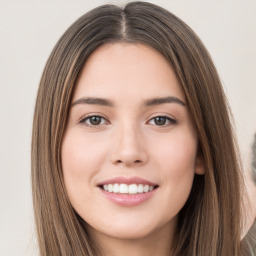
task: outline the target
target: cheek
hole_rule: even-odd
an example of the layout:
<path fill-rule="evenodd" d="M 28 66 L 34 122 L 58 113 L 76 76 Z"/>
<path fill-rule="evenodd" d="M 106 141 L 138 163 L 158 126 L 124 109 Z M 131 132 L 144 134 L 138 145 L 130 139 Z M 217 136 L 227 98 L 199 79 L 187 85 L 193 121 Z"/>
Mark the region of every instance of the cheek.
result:
<path fill-rule="evenodd" d="M 65 186 L 70 200 L 72 204 L 75 209 L 80 207 L 81 203 L 86 200 L 90 200 L 89 194 L 91 193 L 91 189 L 94 187 L 93 178 L 97 172 L 99 172 L 101 164 L 104 158 L 104 147 L 97 144 L 97 141 L 92 138 L 85 137 L 81 131 L 74 130 L 66 133 L 63 139 L 61 151 L 62 165 Z"/>
<path fill-rule="evenodd" d="M 197 142 L 196 137 L 190 136 L 184 136 L 184 132 L 182 137 L 177 135 L 173 138 L 168 140 L 169 143 L 162 143 L 161 147 L 158 147 L 154 153 L 156 157 L 155 160 L 158 162 L 155 162 L 156 166 L 159 166 L 159 174 L 163 184 L 162 188 L 164 189 L 163 200 L 168 204 L 174 206 L 173 210 L 177 213 L 183 206 L 187 200 L 190 193 L 194 178 L 195 170 L 195 162 L 197 147 Z"/>
<path fill-rule="evenodd" d="M 78 131 L 74 131 L 66 134 L 63 139 L 61 155 L 62 155 L 62 166 L 64 174 L 68 174 L 76 176 L 82 176 L 86 175 L 88 177 L 98 170 L 98 164 L 102 161 L 104 152 L 104 145 L 102 145 L 102 141 L 99 145 L 99 140 L 91 138 L 87 136 L 84 136 L 82 132 Z"/>
<path fill-rule="evenodd" d="M 154 148 L 154 152 L 152 154 L 156 156 L 155 158 L 158 163 L 162 169 L 166 171 L 166 175 L 172 175 L 172 172 L 174 175 L 181 176 L 188 172 L 193 172 L 195 168 L 195 163 L 197 148 L 197 139 L 191 135 L 189 136 L 184 136 L 184 133 L 180 135 L 178 134 L 171 137 L 173 138 L 162 141 L 162 143 L 156 143 Z"/>

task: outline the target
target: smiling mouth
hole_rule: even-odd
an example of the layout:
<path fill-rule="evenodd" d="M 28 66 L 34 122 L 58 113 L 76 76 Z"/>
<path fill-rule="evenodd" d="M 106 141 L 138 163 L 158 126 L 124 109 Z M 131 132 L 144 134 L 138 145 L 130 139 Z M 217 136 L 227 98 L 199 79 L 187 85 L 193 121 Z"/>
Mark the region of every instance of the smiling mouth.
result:
<path fill-rule="evenodd" d="M 130 195 L 141 194 L 149 192 L 159 187 L 158 185 L 155 186 L 147 184 L 135 184 L 116 183 L 112 184 L 109 184 L 99 185 L 100 188 L 105 191 L 110 193 L 117 194 L 123 194 Z"/>

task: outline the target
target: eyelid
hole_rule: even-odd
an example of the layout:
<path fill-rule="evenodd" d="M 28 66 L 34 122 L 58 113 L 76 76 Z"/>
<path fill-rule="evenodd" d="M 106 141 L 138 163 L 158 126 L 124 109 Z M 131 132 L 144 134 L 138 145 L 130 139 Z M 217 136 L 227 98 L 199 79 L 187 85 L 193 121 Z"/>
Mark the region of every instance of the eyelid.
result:
<path fill-rule="evenodd" d="M 101 113 L 93 112 L 95 113 L 90 113 L 85 115 L 81 118 L 79 119 L 78 123 L 85 126 L 95 128 L 99 128 L 107 124 L 110 124 L 110 121 Z M 149 120 L 145 123 L 147 124 L 151 121 L 158 117 L 162 117 L 167 119 L 167 120 L 171 123 L 162 125 L 150 124 L 152 125 L 160 127 L 162 126 L 163 127 L 169 126 L 177 124 L 177 119 L 172 116 L 171 118 L 170 114 L 162 113 L 155 113 L 153 117 L 152 115 L 146 119 Z M 105 120 L 105 122 L 104 124 L 94 125 L 87 124 L 86 121 L 91 117 L 99 117 Z"/>
<path fill-rule="evenodd" d="M 155 114 L 152 118 L 151 116 L 147 122 L 148 123 L 158 117 L 166 118 L 170 123 L 170 124 L 159 125 L 153 124 L 156 126 L 160 127 L 164 127 L 173 125 L 177 124 L 177 122 L 176 118 L 172 117 L 168 116 L 170 115 L 164 114 Z"/>
<path fill-rule="evenodd" d="M 99 128 L 104 125 L 110 123 L 109 120 L 100 113 L 92 113 L 85 115 L 80 119 L 79 119 L 78 123 L 85 126 L 91 128 L 89 127 L 95 128 Z M 106 122 L 106 123 L 98 125 L 91 125 L 86 123 L 86 119 L 87 120 L 91 117 L 99 117 L 105 120 Z"/>

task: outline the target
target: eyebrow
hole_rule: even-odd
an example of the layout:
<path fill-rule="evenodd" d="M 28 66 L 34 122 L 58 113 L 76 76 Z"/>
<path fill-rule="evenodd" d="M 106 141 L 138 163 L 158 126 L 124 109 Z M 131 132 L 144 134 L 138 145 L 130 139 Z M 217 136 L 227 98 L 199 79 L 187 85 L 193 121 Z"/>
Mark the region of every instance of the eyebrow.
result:
<path fill-rule="evenodd" d="M 75 106 L 73 105 L 83 104 L 96 105 L 100 105 L 105 106 L 112 107 L 114 106 L 113 102 L 107 99 L 94 97 L 84 97 L 79 99 L 73 103 L 72 103 L 71 107 Z"/>
<path fill-rule="evenodd" d="M 71 107 L 80 104 L 98 105 L 112 107 L 114 106 L 114 104 L 111 100 L 103 98 L 93 97 L 85 97 L 81 98 L 72 103 Z M 176 97 L 170 96 L 166 97 L 158 97 L 146 100 L 143 105 L 146 106 L 152 106 L 159 105 L 167 103 L 176 103 L 182 105 L 182 106 L 186 106 L 185 102 L 180 99 Z"/>
<path fill-rule="evenodd" d="M 183 106 L 186 106 L 185 102 L 180 99 L 176 97 L 170 96 L 166 97 L 149 99 L 145 101 L 145 106 L 151 106 L 163 104 L 168 103 L 177 103 Z"/>

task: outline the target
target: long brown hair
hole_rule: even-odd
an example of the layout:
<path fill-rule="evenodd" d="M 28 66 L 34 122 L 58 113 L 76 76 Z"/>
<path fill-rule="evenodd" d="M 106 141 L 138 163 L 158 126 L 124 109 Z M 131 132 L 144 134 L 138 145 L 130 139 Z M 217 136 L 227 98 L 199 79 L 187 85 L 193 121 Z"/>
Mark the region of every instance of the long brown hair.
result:
<path fill-rule="evenodd" d="M 32 180 L 34 211 L 40 252 L 41 256 L 52 255 L 95 255 L 95 248 L 83 224 L 83 220 L 75 213 L 70 203 L 64 186 L 61 163 L 61 143 L 68 115 L 73 91 L 80 71 L 90 54 L 101 45 L 114 42 L 141 43 L 152 47 L 158 51 L 168 60 L 174 71 L 186 96 L 187 104 L 198 135 L 199 144 L 198 153 L 202 155 L 206 167 L 204 176 L 195 176 L 193 187 L 189 198 L 179 215 L 177 241 L 175 255 L 184 256 L 235 256 L 241 255 L 240 243 L 241 217 L 241 211 L 240 166 L 227 103 L 216 69 L 206 49 L 198 37 L 185 23 L 168 11 L 158 6 L 144 2 L 131 2 L 123 8 L 112 5 L 104 5 L 92 10 L 81 17 L 72 25 L 68 29 L 60 39 L 53 50 L 48 60 L 42 76 L 37 97 L 34 116 L 32 144 Z"/>
<path fill-rule="evenodd" d="M 254 136 L 254 141 L 252 147 L 252 179 L 253 179 L 255 186 L 256 184 L 256 133 Z"/>

